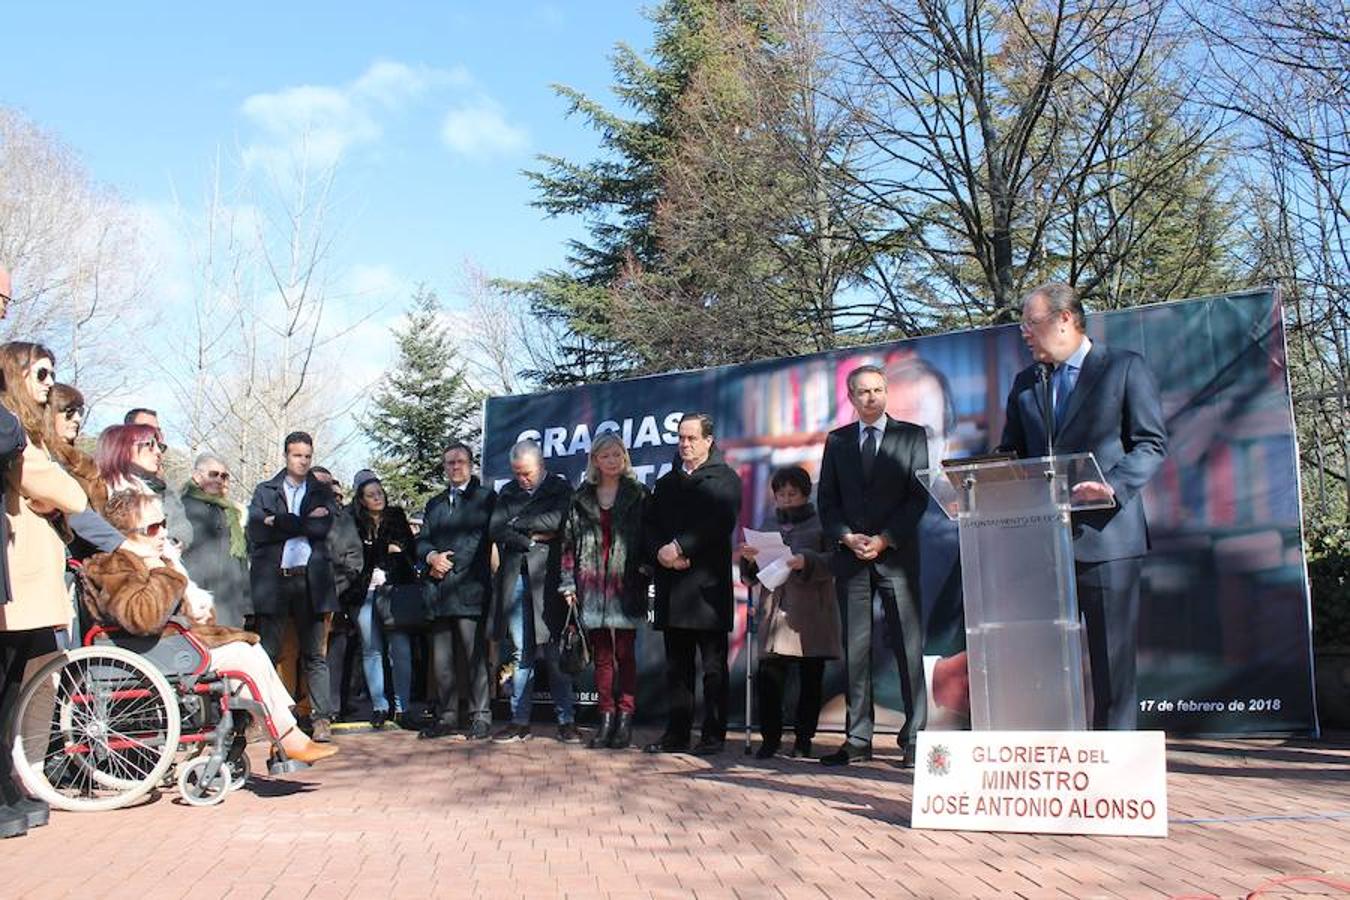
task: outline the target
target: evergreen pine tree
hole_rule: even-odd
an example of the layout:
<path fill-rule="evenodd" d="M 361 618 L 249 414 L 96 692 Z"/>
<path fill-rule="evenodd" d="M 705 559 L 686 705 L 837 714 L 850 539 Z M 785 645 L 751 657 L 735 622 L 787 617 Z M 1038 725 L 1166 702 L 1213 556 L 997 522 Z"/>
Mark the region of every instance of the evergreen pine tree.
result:
<path fill-rule="evenodd" d="M 442 454 L 448 444 L 457 440 L 476 442 L 481 428 L 480 409 L 481 398 L 467 383 L 462 368 L 452 363 L 457 353 L 441 315 L 442 308 L 434 291 L 419 285 L 402 326 L 392 329 L 400 355 L 393 369 L 385 374 L 374 398 L 364 430 L 379 456 L 373 467 L 381 479 L 391 504 L 402 506 L 410 512 L 420 511 L 427 500 L 443 487 Z"/>

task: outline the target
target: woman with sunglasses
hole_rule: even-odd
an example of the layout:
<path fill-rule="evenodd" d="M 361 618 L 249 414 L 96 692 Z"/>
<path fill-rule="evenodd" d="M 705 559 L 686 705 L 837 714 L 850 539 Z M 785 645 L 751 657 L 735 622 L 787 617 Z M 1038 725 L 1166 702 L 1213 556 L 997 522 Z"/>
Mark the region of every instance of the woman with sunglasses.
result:
<path fill-rule="evenodd" d="M 254 633 L 216 624 L 212 595 L 193 583 L 182 563 L 178 547 L 168 540 L 164 508 L 157 496 L 133 489 L 112 494 L 105 508 L 106 519 L 127 538 L 120 550 L 91 557 L 84 569 L 90 588 L 84 595 L 90 612 L 98 622 L 114 625 L 134 635 L 159 635 L 170 616 L 177 615 L 191 621 L 190 632 L 209 648 L 212 669 L 243 672 L 252 681 L 277 730 L 282 747 L 289 758 L 311 764 L 338 753 L 337 744 L 317 744 L 298 729 L 291 708 L 295 704 Z M 232 690 L 253 694 L 251 687 L 231 681 Z"/>
<path fill-rule="evenodd" d="M 110 426 L 101 433 L 96 444 L 94 457 L 100 473 L 111 492 L 135 490 L 156 495 L 164 506 L 169 524 L 169 537 L 185 549 L 191 545 L 193 538 L 192 527 L 177 493 L 169 491 L 161 475 L 164 455 L 167 448 L 158 429 L 149 425 L 134 424 Z"/>
<path fill-rule="evenodd" d="M 109 552 L 118 548 L 123 540 L 122 535 L 102 518 L 100 512 L 106 503 L 109 492 L 91 456 L 78 448 L 76 442 L 83 419 L 84 397 L 74 386 L 58 383 L 52 386 L 45 406 L 47 430 L 46 444 L 54 460 L 81 485 L 90 503 L 90 508 L 83 513 L 63 518 L 62 535 L 66 542 L 68 559 L 82 561 L 98 552 Z M 80 621 L 82 611 L 77 600 L 72 605 L 76 624 L 72 636 L 77 637 L 85 631 L 89 623 Z M 73 571 L 68 566 L 67 583 L 73 591 L 75 583 Z"/>
<path fill-rule="evenodd" d="M 55 463 L 49 454 L 45 410 L 55 377 L 55 356 L 41 344 L 13 342 L 0 346 L 0 402 L 21 427 L 22 450 L 5 469 L 4 511 L 0 536 L 4 563 L 0 578 L 0 670 L 0 721 L 6 721 L 12 712 L 28 661 L 67 646 L 72 613 L 64 580 L 65 546 L 49 516 L 82 514 L 88 510 L 88 499 L 76 480 Z M 14 836 L 47 822 L 47 805 L 21 796 L 12 777 L 10 753 L 0 753 L 0 836 Z"/>

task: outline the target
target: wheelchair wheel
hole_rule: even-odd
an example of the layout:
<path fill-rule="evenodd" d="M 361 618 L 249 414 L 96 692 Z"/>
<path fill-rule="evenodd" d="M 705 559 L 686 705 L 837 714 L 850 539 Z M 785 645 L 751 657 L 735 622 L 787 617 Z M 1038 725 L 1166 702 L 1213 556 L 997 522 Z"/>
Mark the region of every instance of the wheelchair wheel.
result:
<path fill-rule="evenodd" d="M 175 760 L 180 734 L 180 717 L 176 693 L 162 673 L 141 656 L 116 646 L 83 647 L 54 657 L 22 687 L 8 743 L 16 772 L 29 792 L 57 808 L 75 811 L 97 811 L 119 808 L 135 801 L 157 786 Z"/>
<path fill-rule="evenodd" d="M 178 768 L 178 784 L 180 795 L 188 804 L 196 806 L 210 806 L 220 803 L 233 788 L 233 778 L 230 764 L 223 762 L 218 766 L 214 777 L 208 778 L 206 773 L 211 761 L 209 754 L 204 754 L 190 760 Z"/>
<path fill-rule="evenodd" d="M 230 792 L 237 791 L 244 787 L 252 774 L 250 760 L 246 753 L 242 753 L 235 759 L 231 761 L 227 760 L 226 765 L 231 770 L 231 779 L 229 787 Z"/>

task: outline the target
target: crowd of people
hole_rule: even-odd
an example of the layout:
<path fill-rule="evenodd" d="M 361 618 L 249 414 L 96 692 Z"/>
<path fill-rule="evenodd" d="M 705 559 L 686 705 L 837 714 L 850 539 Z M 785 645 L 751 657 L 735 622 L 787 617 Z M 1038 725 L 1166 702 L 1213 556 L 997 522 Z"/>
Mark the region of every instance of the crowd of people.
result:
<path fill-rule="evenodd" d="M 153 410 L 135 409 L 99 435 L 92 456 L 76 446 L 86 407 L 77 388 L 56 382 L 56 356 L 39 344 L 15 341 L 0 347 L 0 451 L 6 462 L 0 608 L 0 697 L 8 714 L 29 661 L 70 646 L 90 623 L 109 624 L 137 634 L 155 633 L 172 613 L 187 618 L 220 667 L 249 673 L 292 758 L 314 763 L 336 753 L 332 728 L 359 689 L 370 698 L 369 724 L 416 729 L 420 737 L 510 743 L 531 739 L 536 673 L 544 668 L 560 742 L 582 743 L 574 709 L 577 634 L 594 668 L 600 718 L 587 746 L 617 750 L 632 746 L 638 689 L 637 633 L 650 625 L 664 641 L 666 725 L 646 752 L 718 754 L 726 743 L 729 699 L 728 640 L 734 624 L 734 573 L 757 594 L 761 759 L 782 752 L 784 684 L 795 667 L 800 683 L 791 756 L 812 756 L 826 660 L 844 658 L 848 733 L 841 747 L 819 758 L 828 766 L 870 758 L 873 738 L 873 606 L 879 602 L 900 677 L 905 720 L 898 740 L 908 766 L 927 716 L 916 532 L 929 499 L 915 474 L 929 465 L 925 429 L 887 416 L 887 373 L 865 364 L 847 375 L 848 396 L 859 418 L 828 434 L 816 486 L 806 470 L 792 465 L 772 474 L 773 516 L 760 530 L 779 532 L 788 550 L 786 580 L 761 585 L 756 547 L 735 543 L 742 498 L 742 480 L 720 453 L 711 416 L 689 412 L 679 421 L 677 459 L 650 490 L 635 476 L 625 441 L 615 432 L 596 436 L 579 486 L 549 472 L 539 443 L 523 439 L 509 450 L 512 478 L 495 491 L 475 474 L 474 450 L 458 441 L 442 451 L 445 486 L 416 518 L 391 503 L 374 471 L 357 472 L 346 504 L 330 471 L 314 464 L 315 440 L 302 430 L 285 436 L 281 471 L 255 487 L 247 507 L 230 497 L 233 473 L 219 454 L 201 453 L 181 488 L 165 484 L 163 431 Z M 1043 344 L 1039 330 L 1083 325 L 1075 296 L 1043 291 L 1028 297 L 1024 335 Z M 0 835 L 16 834 L 47 819 L 44 805 L 23 795 L 0 753 Z M 499 683 L 509 698 L 509 720 L 493 733 L 492 694 Z M 1105 493 L 1130 490 L 1130 511 L 1147 472 L 1140 469 Z M 1101 696 L 1128 705 L 1130 684 L 1098 686 Z M 83 608 L 72 606 L 71 561 L 80 564 Z M 694 741 L 696 676 L 702 674 L 702 724 Z M 1128 652 L 1112 640 L 1112 670 L 1124 670 Z M 413 715 L 418 687 L 431 702 L 429 716 Z M 1060 341 L 1053 353 L 1067 357 L 1083 346 Z M 8 302 L 9 278 L 0 268 L 0 301 Z M 337 635 L 347 636 L 347 652 L 332 652 Z M 309 710 L 302 716 L 294 698 L 303 690 Z M 279 673 L 299 672 L 291 689 Z"/>

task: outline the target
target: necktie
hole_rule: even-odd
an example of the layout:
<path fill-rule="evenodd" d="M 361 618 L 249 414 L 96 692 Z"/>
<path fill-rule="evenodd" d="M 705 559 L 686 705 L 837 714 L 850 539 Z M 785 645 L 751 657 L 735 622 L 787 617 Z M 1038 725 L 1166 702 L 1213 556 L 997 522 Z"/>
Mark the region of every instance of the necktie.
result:
<path fill-rule="evenodd" d="M 865 481 L 870 481 L 877 454 L 877 429 L 873 426 L 865 426 L 865 436 L 861 447 L 862 471 Z"/>
<path fill-rule="evenodd" d="M 1067 408 L 1067 404 L 1071 389 L 1070 373 L 1071 367 L 1067 364 L 1061 364 L 1055 371 L 1053 377 L 1055 395 L 1054 410 L 1054 419 L 1056 432 L 1062 426 L 1064 414 Z"/>
<path fill-rule="evenodd" d="M 452 510 L 456 509 L 459 502 L 460 492 L 460 488 L 452 488 L 450 492 L 450 506 Z"/>

